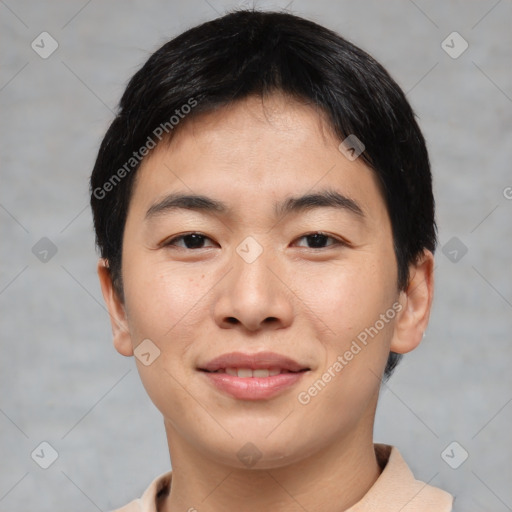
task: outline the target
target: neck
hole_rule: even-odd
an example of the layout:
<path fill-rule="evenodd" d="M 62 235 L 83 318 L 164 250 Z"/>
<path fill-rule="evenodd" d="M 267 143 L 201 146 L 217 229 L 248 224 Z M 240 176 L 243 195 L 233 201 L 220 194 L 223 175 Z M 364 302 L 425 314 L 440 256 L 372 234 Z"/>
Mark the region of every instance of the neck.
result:
<path fill-rule="evenodd" d="M 241 510 L 249 512 L 267 510 L 279 512 L 303 511 L 314 512 L 340 512 L 349 508 L 359 501 L 376 481 L 381 471 L 374 451 L 371 427 L 365 430 L 359 428 L 352 434 L 290 465 L 267 469 L 243 469 L 221 464 L 200 453 L 166 423 L 166 427 L 173 467 L 171 491 L 160 510 L 167 512 L 190 511 L 211 512 Z"/>

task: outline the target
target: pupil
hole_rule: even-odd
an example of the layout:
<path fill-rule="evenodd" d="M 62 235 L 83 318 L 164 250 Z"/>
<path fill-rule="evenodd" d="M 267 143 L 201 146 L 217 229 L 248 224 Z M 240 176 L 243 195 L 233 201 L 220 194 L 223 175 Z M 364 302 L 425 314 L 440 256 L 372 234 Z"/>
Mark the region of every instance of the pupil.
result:
<path fill-rule="evenodd" d="M 325 244 L 326 235 L 320 234 L 315 234 L 313 235 L 309 235 L 310 241 L 312 240 L 314 241 L 310 244 L 314 247 L 321 247 Z"/>
<path fill-rule="evenodd" d="M 196 234 L 191 234 L 184 237 L 185 245 L 189 248 L 201 248 L 204 241 L 202 235 Z M 315 234 L 307 236 L 309 240 L 311 246 L 316 248 L 323 247 L 327 238 L 326 235 L 320 234 Z"/>
<path fill-rule="evenodd" d="M 202 235 L 194 234 L 189 234 L 191 235 L 186 235 L 186 237 L 184 237 L 185 245 L 189 248 L 200 248 L 202 245 L 203 241 L 203 237 Z"/>

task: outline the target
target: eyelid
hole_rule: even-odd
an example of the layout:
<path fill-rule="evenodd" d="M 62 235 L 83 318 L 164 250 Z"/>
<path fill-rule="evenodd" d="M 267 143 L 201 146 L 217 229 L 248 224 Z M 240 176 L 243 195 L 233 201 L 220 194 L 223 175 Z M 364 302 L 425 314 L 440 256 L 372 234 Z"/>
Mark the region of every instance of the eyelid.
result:
<path fill-rule="evenodd" d="M 345 246 L 350 247 L 352 244 L 342 237 L 333 235 L 322 231 L 311 231 L 297 237 L 293 242 L 294 243 L 309 236 L 317 235 L 321 235 L 335 242 L 327 246 L 318 248 L 312 247 L 305 247 L 301 246 L 299 247 L 317 252 L 338 246 Z M 201 232 L 192 231 L 169 237 L 157 245 L 160 247 L 166 247 L 171 246 L 192 251 L 196 251 L 200 249 L 206 249 L 210 247 L 204 247 L 197 249 L 189 249 L 185 247 L 177 246 L 174 242 L 181 240 L 185 237 L 191 235 L 198 235 L 215 243 L 212 238 Z"/>
<path fill-rule="evenodd" d="M 185 247 L 176 246 L 173 242 L 175 242 L 178 240 L 182 240 L 184 237 L 192 235 L 198 235 L 204 238 L 213 242 L 213 239 L 201 232 L 192 231 L 190 232 L 186 232 L 179 235 L 174 235 L 171 237 L 165 239 L 157 245 L 159 247 L 174 246 L 182 249 L 189 250 L 199 250 L 197 249 L 189 249 Z"/>
<path fill-rule="evenodd" d="M 306 237 L 314 235 L 322 235 L 336 242 L 325 247 L 319 248 L 312 248 L 306 247 L 304 248 L 317 251 L 329 249 L 330 247 L 341 246 L 351 246 L 350 242 L 343 238 L 337 235 L 336 236 L 323 231 L 314 231 L 303 234 L 294 240 L 299 240 Z"/>

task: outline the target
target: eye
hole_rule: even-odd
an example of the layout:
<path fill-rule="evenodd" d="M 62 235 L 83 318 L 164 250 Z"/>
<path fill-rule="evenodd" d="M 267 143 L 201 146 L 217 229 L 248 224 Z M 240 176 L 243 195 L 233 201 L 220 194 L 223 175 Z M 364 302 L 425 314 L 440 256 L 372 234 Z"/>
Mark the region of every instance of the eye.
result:
<path fill-rule="evenodd" d="M 213 245 L 205 245 L 206 241 L 214 242 L 204 234 L 196 232 L 192 232 L 177 236 L 166 241 L 161 245 L 166 247 L 170 246 L 179 247 L 192 250 L 213 247 Z M 310 246 L 306 248 L 319 249 L 339 245 L 348 245 L 346 242 L 321 232 L 314 232 L 300 237 L 296 240 L 306 240 L 306 243 Z M 300 242 L 298 245 L 301 246 Z"/>
<path fill-rule="evenodd" d="M 311 248 L 322 248 L 337 245 L 348 245 L 343 241 L 333 237 L 321 232 L 314 232 L 316 233 L 305 234 L 297 240 L 306 239 L 309 244 L 311 244 Z M 330 240 L 330 241 L 334 243 L 326 243 Z"/>
<path fill-rule="evenodd" d="M 174 246 L 181 247 L 187 249 L 200 249 L 205 248 L 204 244 L 206 240 L 212 240 L 203 234 L 194 232 L 195 233 L 189 233 L 172 238 L 165 241 L 161 246 Z M 180 244 L 181 241 L 184 244 Z"/>

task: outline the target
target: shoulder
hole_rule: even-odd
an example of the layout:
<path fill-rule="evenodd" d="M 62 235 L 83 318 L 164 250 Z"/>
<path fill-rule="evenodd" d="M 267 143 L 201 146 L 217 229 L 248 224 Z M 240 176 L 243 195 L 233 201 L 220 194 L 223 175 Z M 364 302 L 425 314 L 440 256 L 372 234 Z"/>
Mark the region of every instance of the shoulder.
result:
<path fill-rule="evenodd" d="M 453 497 L 447 492 L 416 479 L 396 447 L 376 443 L 375 448 L 376 454 L 383 471 L 375 483 L 362 500 L 346 512 L 362 512 L 396 510 L 403 512 L 451 512 L 453 504 Z"/>
<path fill-rule="evenodd" d="M 126 505 L 120 508 L 110 511 L 113 512 L 140 512 L 142 511 L 141 504 L 141 500 L 139 499 L 135 499 Z"/>
<path fill-rule="evenodd" d="M 172 476 L 172 472 L 170 471 L 163 474 L 154 479 L 140 498 L 134 500 L 122 507 L 111 511 L 112 512 L 157 512 L 160 500 L 168 494 L 170 490 Z"/>

